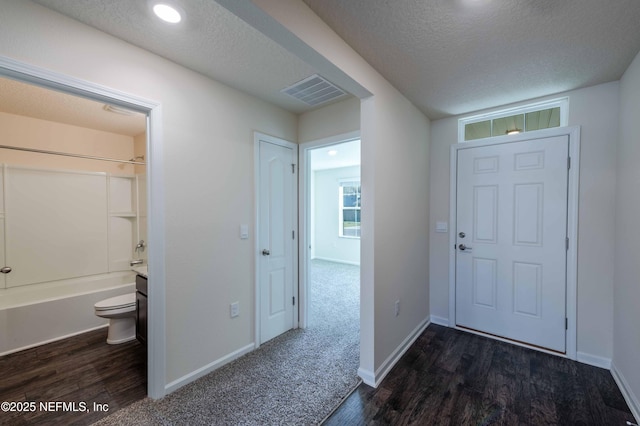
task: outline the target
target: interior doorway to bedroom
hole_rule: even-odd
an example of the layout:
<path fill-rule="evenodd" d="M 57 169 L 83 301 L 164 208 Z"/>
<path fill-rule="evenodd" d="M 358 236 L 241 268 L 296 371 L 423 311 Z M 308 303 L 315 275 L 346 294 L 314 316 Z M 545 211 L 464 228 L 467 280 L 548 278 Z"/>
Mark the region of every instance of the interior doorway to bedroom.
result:
<path fill-rule="evenodd" d="M 332 336 L 338 356 L 354 357 L 355 366 L 359 365 L 360 319 L 360 229 L 361 209 L 360 158 L 360 141 L 357 136 L 333 142 L 319 142 L 302 149 L 303 181 L 303 193 L 300 199 L 303 204 L 303 253 L 301 257 L 301 326 L 310 330 L 321 330 Z"/>

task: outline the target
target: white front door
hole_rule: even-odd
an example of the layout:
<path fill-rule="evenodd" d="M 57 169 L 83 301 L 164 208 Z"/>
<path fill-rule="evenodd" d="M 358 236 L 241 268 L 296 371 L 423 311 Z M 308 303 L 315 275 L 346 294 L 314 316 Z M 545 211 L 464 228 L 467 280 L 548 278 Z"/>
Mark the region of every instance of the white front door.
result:
<path fill-rule="evenodd" d="M 566 352 L 566 308 L 568 160 L 569 145 L 568 136 L 559 136 L 521 142 L 460 149 L 457 156 L 456 281 L 456 325 L 564 353 Z"/>
<path fill-rule="evenodd" d="M 294 274 L 295 186 L 296 178 L 295 164 L 296 154 L 292 148 L 261 140 L 259 146 L 259 276 L 258 284 L 259 310 L 259 342 L 263 343 L 293 328 L 295 319 L 294 314 Z"/>

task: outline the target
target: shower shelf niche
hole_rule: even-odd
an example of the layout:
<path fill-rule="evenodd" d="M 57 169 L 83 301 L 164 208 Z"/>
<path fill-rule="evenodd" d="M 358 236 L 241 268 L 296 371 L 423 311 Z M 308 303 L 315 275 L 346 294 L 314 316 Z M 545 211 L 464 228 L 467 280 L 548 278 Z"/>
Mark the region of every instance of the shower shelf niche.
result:
<path fill-rule="evenodd" d="M 130 267 L 130 261 L 134 258 L 133 248 L 135 244 L 132 242 L 140 240 L 139 231 L 138 208 L 138 186 L 136 176 L 124 176 L 110 175 L 108 184 L 109 188 L 109 245 L 110 249 L 109 258 L 109 267 L 110 271 L 115 271 L 124 270 Z"/>

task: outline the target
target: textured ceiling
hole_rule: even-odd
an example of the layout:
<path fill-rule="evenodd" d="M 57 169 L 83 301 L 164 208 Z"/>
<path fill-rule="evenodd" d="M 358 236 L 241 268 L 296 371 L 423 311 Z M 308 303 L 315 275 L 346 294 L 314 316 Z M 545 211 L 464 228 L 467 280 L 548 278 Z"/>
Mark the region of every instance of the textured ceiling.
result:
<path fill-rule="evenodd" d="M 175 25 L 165 24 L 153 15 L 150 2 L 143 0 L 34 0 L 38 3 L 100 30 L 173 61 L 230 86 L 251 94 L 295 113 L 303 112 L 314 108 L 279 92 L 283 89 L 315 73 L 310 66 L 244 22 L 212 0 L 172 0 L 172 4 L 178 4 L 186 12 L 183 21 Z"/>
<path fill-rule="evenodd" d="M 348 0 L 303 0 L 307 5 L 390 82 L 432 119 L 460 114 L 619 79 L 640 49 L 640 0 Z"/>
<path fill-rule="evenodd" d="M 79 97 L 0 77 L 0 112 L 25 116 L 119 134 L 131 136 L 136 136 L 146 131 L 146 119 L 144 114 L 136 113 L 129 116 L 108 112 L 103 109 L 104 104 Z"/>
<path fill-rule="evenodd" d="M 640 0 L 633 0 L 300 0 L 307 4 L 352 47 L 431 119 L 475 111 L 619 79 L 640 49 Z M 315 73 L 313 69 L 212 0 L 175 0 L 186 12 L 186 20 L 178 25 L 164 25 L 150 14 L 149 0 L 35 0 L 41 4 L 222 82 L 294 112 L 306 111 L 308 107 L 281 94 L 279 90 Z"/>

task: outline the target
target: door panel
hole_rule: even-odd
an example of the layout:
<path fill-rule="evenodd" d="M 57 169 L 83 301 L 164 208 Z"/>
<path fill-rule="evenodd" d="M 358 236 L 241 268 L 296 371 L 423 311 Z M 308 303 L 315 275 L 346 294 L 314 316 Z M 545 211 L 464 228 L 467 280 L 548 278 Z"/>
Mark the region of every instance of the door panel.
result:
<path fill-rule="evenodd" d="M 560 136 L 536 140 L 463 149 L 458 150 L 457 164 L 456 319 L 457 325 L 524 342 L 565 353 L 566 281 L 566 248 L 565 241 L 567 233 L 568 136 Z"/>
<path fill-rule="evenodd" d="M 295 182 L 291 164 L 295 163 L 293 149 L 266 142 L 260 141 L 260 152 L 259 245 L 261 253 L 260 262 L 259 296 L 260 300 L 260 343 L 265 342 L 292 328 L 294 324 L 293 298 L 294 294 L 293 264 L 294 260 L 293 254 L 294 244 L 292 233 L 294 226 L 294 186 Z"/>

